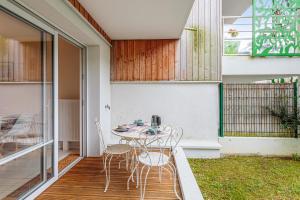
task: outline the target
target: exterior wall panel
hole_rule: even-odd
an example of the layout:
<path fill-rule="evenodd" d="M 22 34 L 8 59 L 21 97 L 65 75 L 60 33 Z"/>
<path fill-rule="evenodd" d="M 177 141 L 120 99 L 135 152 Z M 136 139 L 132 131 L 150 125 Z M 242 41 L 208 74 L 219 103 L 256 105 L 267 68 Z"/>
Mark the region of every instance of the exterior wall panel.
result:
<path fill-rule="evenodd" d="M 113 41 L 112 54 L 111 60 L 112 66 L 111 81 L 145 81 L 168 80 L 175 80 L 175 59 L 176 53 L 175 48 L 178 40 L 120 40 L 118 41 Z"/>
<path fill-rule="evenodd" d="M 173 39 L 167 40 L 121 40 L 113 41 L 112 54 L 112 70 L 111 81 L 165 81 L 169 80 L 184 81 L 221 81 L 221 56 L 220 27 L 220 10 L 221 4 L 220 0 L 196 0 L 194 4 L 186 25 L 180 40 Z M 134 51 L 133 65 L 127 62 L 127 56 L 123 57 L 124 47 L 129 48 L 124 51 Z M 134 77 L 130 79 L 132 68 L 134 69 Z M 132 43 L 135 45 L 127 45 Z"/>

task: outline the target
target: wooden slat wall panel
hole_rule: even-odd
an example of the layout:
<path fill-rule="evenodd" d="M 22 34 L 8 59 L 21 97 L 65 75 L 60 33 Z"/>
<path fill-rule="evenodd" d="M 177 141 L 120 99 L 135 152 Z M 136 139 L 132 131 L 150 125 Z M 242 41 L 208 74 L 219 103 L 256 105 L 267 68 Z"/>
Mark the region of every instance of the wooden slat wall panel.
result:
<path fill-rule="evenodd" d="M 169 55 L 168 61 L 169 61 L 168 65 L 169 69 L 168 67 L 169 75 L 169 80 L 174 80 L 175 78 L 175 54 L 176 56 L 175 50 L 175 46 L 177 42 L 176 41 L 174 42 L 170 42 L 168 45 L 169 49 L 168 50 L 168 57 Z"/>
<path fill-rule="evenodd" d="M 217 81 L 221 80 L 221 50 L 222 48 L 220 40 L 220 22 L 221 18 L 220 14 L 221 0 L 196 0 L 194 4 L 184 31 L 181 38 L 181 67 L 182 71 L 186 66 L 187 76 L 188 77 L 181 77 L 180 80 L 206 81 Z M 184 76 L 184 72 L 180 74 Z"/>
<path fill-rule="evenodd" d="M 187 41 L 186 39 L 187 47 L 186 45 L 187 59 L 186 64 L 187 68 L 186 71 L 187 75 L 186 76 L 186 80 L 191 81 L 193 78 L 193 53 L 194 43 L 193 45 L 194 37 L 194 31 L 188 31 L 187 34 Z M 192 17 L 189 17 L 188 21 L 186 26 L 192 28 Z M 191 16 L 193 16 L 194 10 L 194 8 L 191 13 Z"/>
<path fill-rule="evenodd" d="M 119 41 L 113 41 L 112 46 L 114 55 L 112 55 L 112 73 L 111 80 L 114 81 L 151 81 L 169 80 L 196 81 L 221 81 L 221 50 L 222 48 L 220 40 L 220 18 L 221 0 L 195 0 L 195 2 L 180 40 L 141 40 Z M 123 59 L 123 57 L 119 56 L 123 43 L 132 43 L 135 45 L 128 45 L 128 51 L 134 51 L 134 56 L 133 63 L 128 64 L 127 59 Z M 126 73 L 119 76 L 119 68 L 125 65 L 128 69 L 120 73 Z M 133 78 L 125 78 L 131 75 L 133 69 Z"/>
<path fill-rule="evenodd" d="M 158 64 L 157 53 L 158 50 L 157 45 L 158 45 L 156 41 L 151 41 L 151 80 L 157 80 L 158 76 L 158 66 L 157 62 Z"/>
<path fill-rule="evenodd" d="M 158 69 L 157 73 L 157 76 L 155 80 L 163 80 L 163 42 L 164 41 L 161 40 L 157 41 L 157 71 Z"/>
<path fill-rule="evenodd" d="M 193 42 L 192 40 L 193 48 L 192 56 L 193 60 L 192 75 L 192 80 L 196 81 L 199 80 L 199 31 L 197 28 L 197 31 L 193 33 Z M 199 5 L 198 7 L 199 1 L 195 1 L 194 3 L 194 7 L 193 12 L 190 18 L 192 18 L 192 26 L 193 28 L 198 26 L 199 22 Z"/>
<path fill-rule="evenodd" d="M 11 39 L 2 39 L 1 44 L 2 51 L 0 51 L 0 81 L 4 82 L 8 81 L 9 82 L 36 81 L 41 81 L 42 77 L 41 72 L 41 42 L 21 42 Z"/>
<path fill-rule="evenodd" d="M 144 81 L 167 80 L 175 80 L 175 68 L 176 46 L 179 40 L 119 40 L 113 42 L 111 62 L 112 66 L 111 73 L 111 80 L 116 81 Z"/>
<path fill-rule="evenodd" d="M 139 75 L 140 77 L 139 61 L 140 57 L 139 55 L 140 51 L 139 53 L 140 49 L 140 43 L 138 41 L 134 41 L 134 48 L 133 46 L 134 50 L 134 73 L 133 80 L 140 80 L 140 79 Z M 123 80 L 121 79 L 116 79 L 119 80 Z"/>
<path fill-rule="evenodd" d="M 180 51 L 181 51 L 180 55 L 181 57 L 179 58 L 181 66 L 180 73 L 180 79 L 177 80 L 187 80 L 186 72 L 187 66 L 187 41 L 186 43 L 187 39 L 187 33 L 188 32 L 184 31 L 181 37 L 180 43 L 181 47 Z"/>
<path fill-rule="evenodd" d="M 145 60 L 146 74 L 145 79 L 148 80 L 152 80 L 152 70 L 151 66 L 152 68 L 151 57 L 152 59 L 151 52 L 151 41 L 146 41 L 146 51 L 145 58 L 146 56 Z"/>
<path fill-rule="evenodd" d="M 168 80 L 169 74 L 169 52 L 168 41 L 164 40 L 163 41 L 163 68 L 162 79 L 164 80 Z"/>
<path fill-rule="evenodd" d="M 133 76 L 134 72 L 134 41 L 128 41 L 128 46 L 129 58 L 128 73 L 128 80 L 131 81 L 133 80 L 134 74 Z"/>

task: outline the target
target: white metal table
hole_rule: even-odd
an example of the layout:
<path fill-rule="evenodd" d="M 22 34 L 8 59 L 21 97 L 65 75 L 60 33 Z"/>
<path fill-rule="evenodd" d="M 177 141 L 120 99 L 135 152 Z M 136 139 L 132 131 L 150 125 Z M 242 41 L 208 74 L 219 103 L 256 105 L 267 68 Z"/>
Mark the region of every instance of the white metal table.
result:
<path fill-rule="evenodd" d="M 141 145 L 146 145 L 150 143 L 144 144 L 143 144 L 143 140 L 144 142 L 147 140 L 151 142 L 152 143 L 159 139 L 164 137 L 168 137 L 171 133 L 166 131 L 159 131 L 159 133 L 153 135 L 147 134 L 146 133 L 147 130 L 152 127 L 149 124 L 145 123 L 146 124 L 142 126 L 138 126 L 134 124 L 127 125 L 127 126 L 129 129 L 129 130 L 125 132 L 121 132 L 115 131 L 113 128 L 112 133 L 115 135 L 122 138 L 123 139 L 129 141 L 135 141 L 139 144 Z"/>

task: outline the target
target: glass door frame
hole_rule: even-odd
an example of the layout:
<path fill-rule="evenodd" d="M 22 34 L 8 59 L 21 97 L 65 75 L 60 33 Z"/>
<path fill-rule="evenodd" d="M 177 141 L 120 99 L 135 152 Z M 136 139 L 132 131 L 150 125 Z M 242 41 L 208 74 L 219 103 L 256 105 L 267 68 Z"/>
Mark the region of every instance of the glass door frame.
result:
<path fill-rule="evenodd" d="M 66 167 L 60 172 L 57 173 L 59 177 L 63 175 L 79 161 L 84 157 L 87 155 L 86 141 L 87 141 L 86 123 L 87 115 L 87 108 L 86 104 L 87 92 L 86 85 L 87 87 L 87 80 L 86 75 L 87 69 L 86 52 L 87 54 L 86 46 L 80 43 L 72 37 L 60 31 L 59 31 L 56 38 L 60 37 L 71 44 L 80 49 L 80 103 L 80 153 L 79 158 L 78 158 L 73 162 Z M 57 87 L 57 91 L 59 90 L 58 87 L 59 80 L 57 72 L 57 82 L 56 80 Z M 59 48 L 58 39 L 57 39 L 57 52 Z M 56 71 L 58 72 L 58 67 L 60 66 L 57 66 L 57 70 Z M 57 118 L 58 118 L 59 121 L 59 115 Z M 59 135 L 59 130 L 58 133 Z M 58 150 L 57 153 L 58 154 Z M 58 159 L 58 155 L 57 156 Z"/>
<path fill-rule="evenodd" d="M 23 199 L 27 197 L 45 184 L 50 180 L 55 178 L 56 174 L 55 170 L 56 166 L 55 161 L 55 155 L 54 151 L 55 147 L 55 133 L 54 129 L 55 125 L 54 114 L 55 97 L 54 95 L 55 91 L 54 72 L 55 68 L 54 57 L 55 33 L 52 29 L 41 26 L 37 23 L 34 23 L 26 14 L 24 10 L 20 10 L 12 6 L 6 7 L 5 3 L 0 5 L 0 11 L 5 13 L 23 23 L 28 25 L 37 30 L 41 31 L 41 53 L 40 57 L 41 61 L 41 82 L 40 80 L 41 88 L 41 108 L 42 114 L 41 118 L 42 126 L 42 132 L 43 140 L 40 142 L 22 150 L 15 152 L 12 154 L 0 159 L 0 166 L 1 166 L 14 161 L 14 160 L 30 154 L 38 150 L 42 151 L 41 152 L 41 162 L 40 162 L 42 181 L 36 185 L 26 191 L 26 193 L 22 194 L 17 198 Z M 47 105 L 46 98 L 47 97 L 46 93 L 48 90 L 46 85 L 49 83 L 46 78 L 46 74 L 45 74 L 47 66 L 46 58 L 47 50 L 47 46 L 46 35 L 51 36 L 51 57 L 52 62 L 51 65 L 51 111 L 51 124 L 45 123 L 45 120 L 48 120 L 47 114 L 49 114 L 45 108 L 46 103 Z M 46 155 L 47 147 L 52 146 L 51 160 L 52 175 L 48 181 L 48 177 L 47 171 L 48 169 L 47 164 L 48 156 Z M 51 139 L 46 138 L 46 128 L 50 125 L 52 130 Z M 24 82 L 15 82 L 21 84 Z"/>
<path fill-rule="evenodd" d="M 59 35 L 64 37 L 71 41 L 81 48 L 81 57 L 82 55 L 81 64 L 81 77 L 80 81 L 81 87 L 81 111 L 81 140 L 80 157 L 78 161 L 83 157 L 87 155 L 87 86 L 87 46 L 81 43 L 75 39 L 41 17 L 34 11 L 20 3 L 16 1 L 0 1 L 0 8 L 5 11 L 18 18 L 25 22 L 30 24 L 51 34 L 54 38 L 53 43 L 53 62 L 52 66 L 53 74 L 53 119 L 54 117 L 53 126 L 53 140 L 46 142 L 47 143 L 38 144 L 29 148 L 16 153 L 11 156 L 5 158 L 0 160 L 0 164 L 6 163 L 29 153 L 35 150 L 53 143 L 53 155 L 52 159 L 53 173 L 53 177 L 31 189 L 25 196 L 21 197 L 22 198 L 34 199 L 36 197 L 43 191 L 56 181 L 59 177 L 58 168 L 58 103 L 58 37 Z"/>

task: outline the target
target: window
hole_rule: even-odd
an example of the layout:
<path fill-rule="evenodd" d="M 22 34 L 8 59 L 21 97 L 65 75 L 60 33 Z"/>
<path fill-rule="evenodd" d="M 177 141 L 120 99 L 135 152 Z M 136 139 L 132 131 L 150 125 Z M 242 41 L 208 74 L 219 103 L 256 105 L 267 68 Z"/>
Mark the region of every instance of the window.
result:
<path fill-rule="evenodd" d="M 17 17 L 3 10 L 0 10 L 0 89 L 1 96 L 0 107 L 0 178 L 2 183 L 0 186 L 0 199 L 7 197 L 10 198 L 18 198 L 25 195 L 36 186 L 48 180 L 48 178 L 53 176 L 53 79 L 53 35 L 44 31 Z"/>
<path fill-rule="evenodd" d="M 232 6 L 232 1 L 228 0 L 224 0 L 223 5 L 223 55 L 241 55 L 264 56 L 300 56 L 300 45 L 299 41 L 300 35 L 300 5 L 299 1 L 289 0 L 252 0 L 254 1 L 246 0 L 242 0 Z"/>
<path fill-rule="evenodd" d="M 235 5 L 241 8 L 231 10 L 232 8 L 228 5 L 223 7 L 223 55 L 251 55 L 252 49 L 252 9 L 251 2 L 245 2 L 240 5 Z M 224 16 L 225 10 L 227 15 L 228 16 Z"/>

